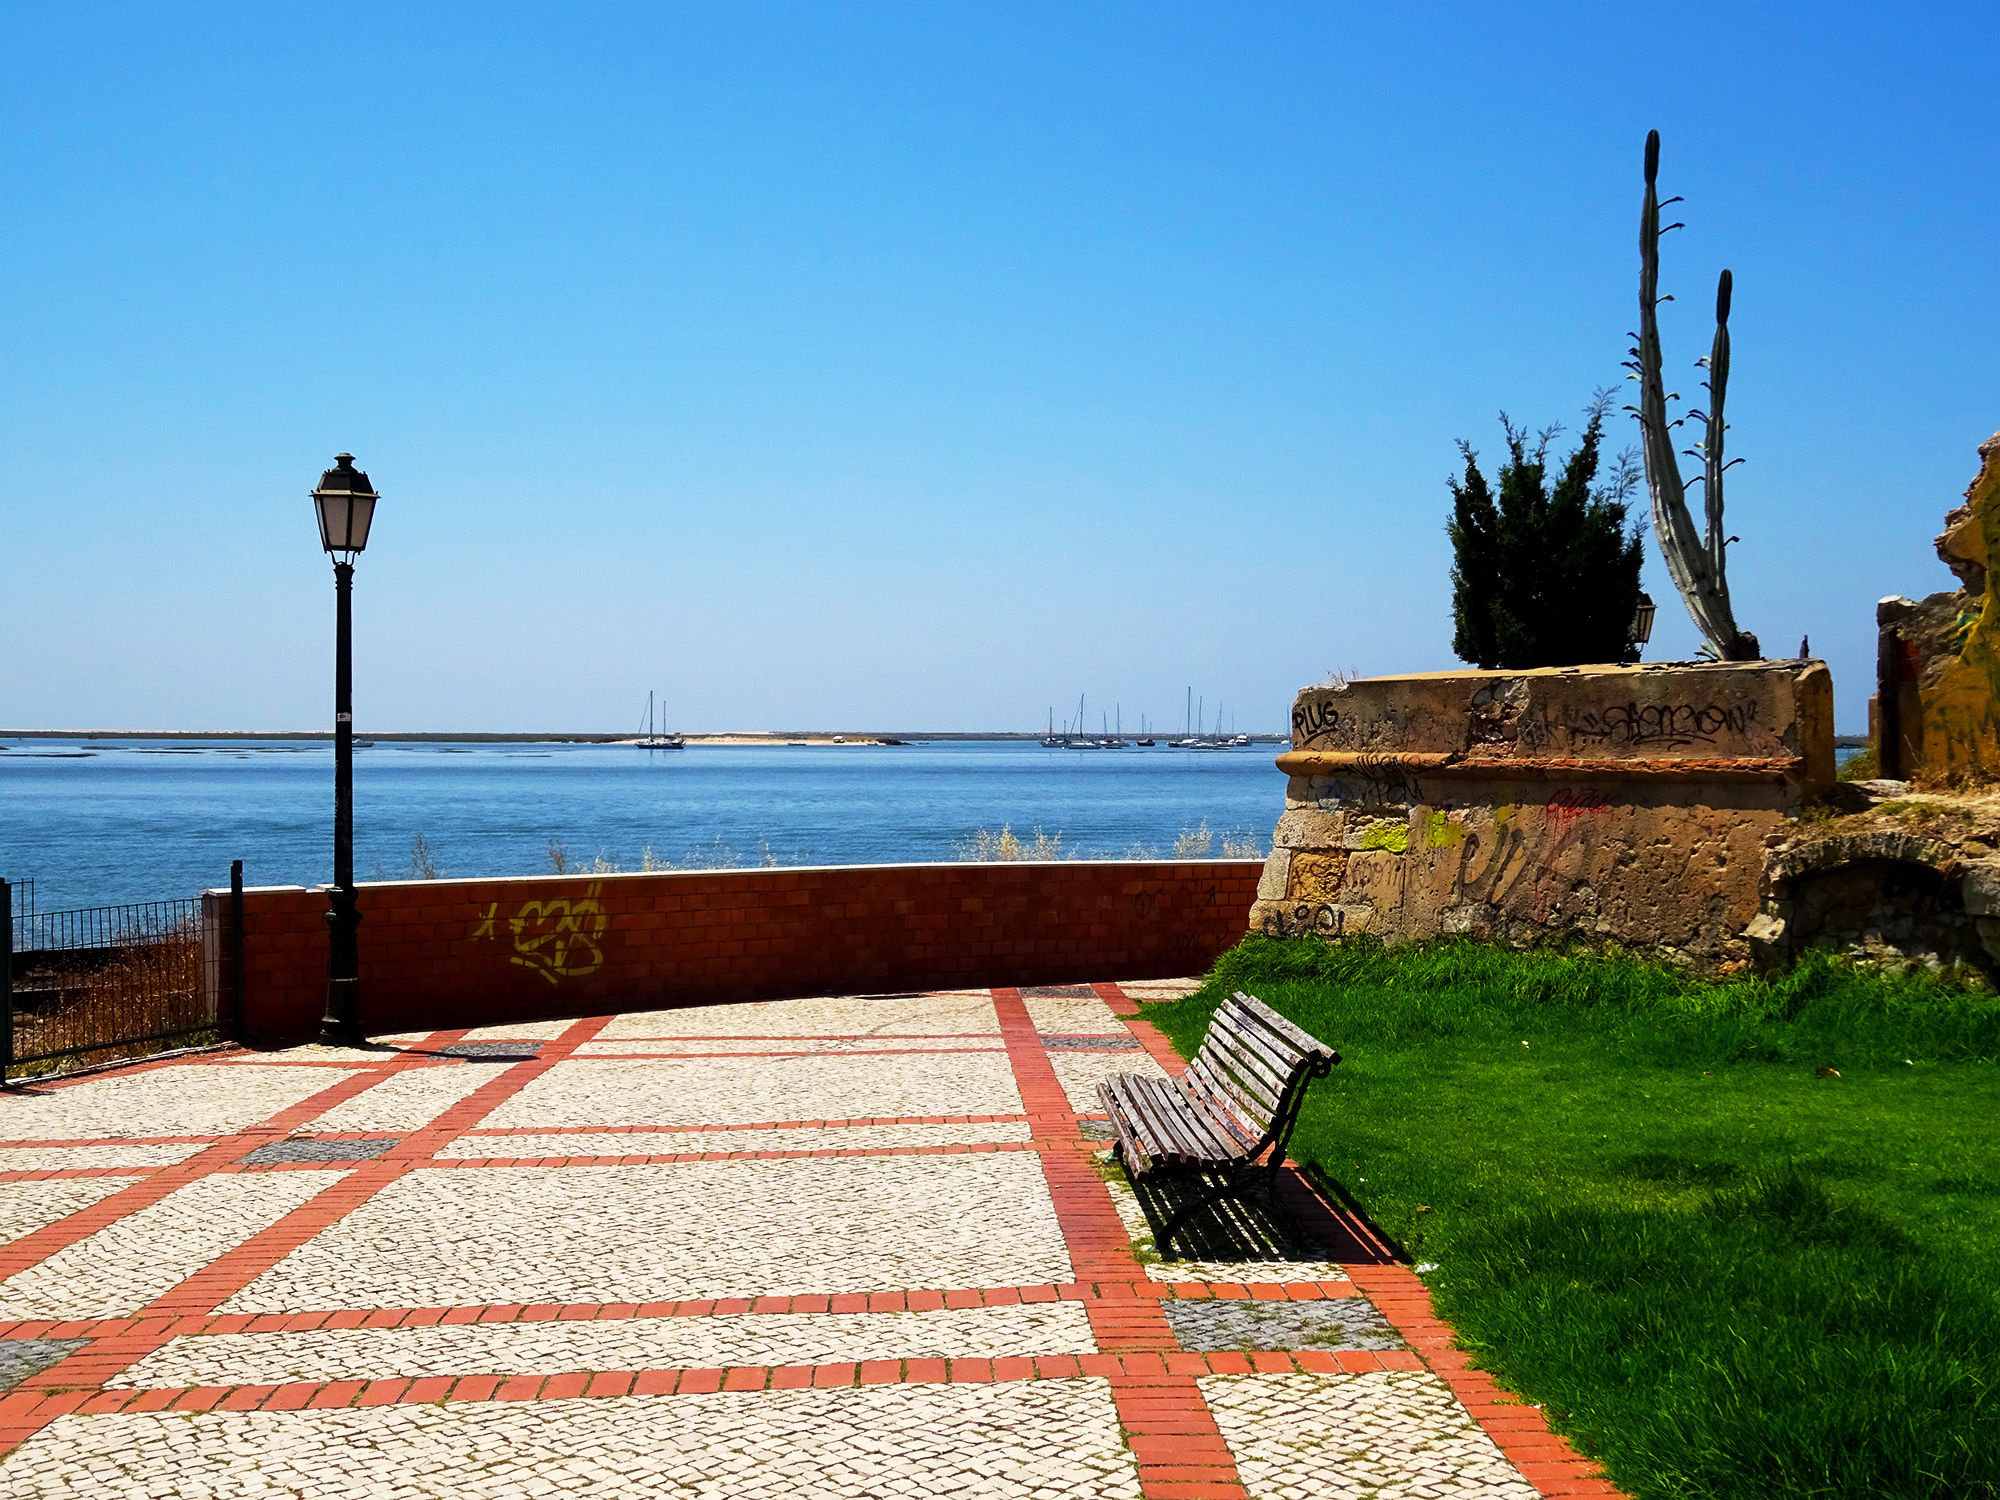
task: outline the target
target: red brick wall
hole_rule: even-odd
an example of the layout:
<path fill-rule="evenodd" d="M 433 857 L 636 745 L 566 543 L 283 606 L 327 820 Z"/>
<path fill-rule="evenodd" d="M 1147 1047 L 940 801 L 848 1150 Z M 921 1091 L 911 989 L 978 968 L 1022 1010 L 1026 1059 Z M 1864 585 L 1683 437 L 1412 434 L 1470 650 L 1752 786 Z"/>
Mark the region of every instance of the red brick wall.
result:
<path fill-rule="evenodd" d="M 904 865 L 369 884 L 359 888 L 363 1025 L 377 1034 L 623 1009 L 824 994 L 1179 976 L 1199 972 L 1245 932 L 1262 864 L 1252 861 Z M 321 1012 L 327 948 L 324 894 L 287 886 L 245 892 L 246 1033 L 257 1039 L 294 1039 L 315 1033 Z M 209 892 L 222 994 L 227 1014 L 227 892 Z"/>

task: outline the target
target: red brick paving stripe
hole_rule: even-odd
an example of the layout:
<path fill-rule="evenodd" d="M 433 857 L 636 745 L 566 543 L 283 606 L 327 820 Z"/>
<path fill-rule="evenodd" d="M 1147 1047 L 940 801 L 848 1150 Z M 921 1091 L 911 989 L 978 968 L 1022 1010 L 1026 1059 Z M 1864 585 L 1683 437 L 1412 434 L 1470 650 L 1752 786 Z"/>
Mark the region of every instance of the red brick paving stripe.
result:
<path fill-rule="evenodd" d="M 992 993 L 1002 1035 L 1034 1138 L 1076 1140 L 1079 1134 L 1071 1107 L 1037 1034 L 1025 1004 L 1016 988 L 995 988 Z"/>
<path fill-rule="evenodd" d="M 1168 1375 L 1163 1354 L 1174 1344 L 1160 1300 L 1134 1296 L 1110 1307 L 1107 1299 L 1085 1303 L 1100 1353 L 1091 1367 L 1109 1372 L 1108 1358 L 1117 1360 L 1122 1373 L 1109 1377 L 1119 1419 L 1139 1466 L 1141 1493 L 1149 1500 L 1201 1500 L 1205 1497 L 1244 1497 L 1247 1492 L 1192 1373 Z M 1090 1151 L 1017 988 L 993 990 L 995 1007 L 1034 1138 L 1070 1141 L 1075 1149 L 1042 1153 L 1043 1170 L 1075 1274 L 1087 1281 L 1137 1281 L 1145 1278 Z M 1041 1375 L 1083 1370 L 1073 1356 L 1060 1361 L 1035 1361 Z M 1026 1361 L 995 1360 L 995 1379 L 1024 1378 L 1017 1371 Z M 1197 1451 L 1176 1446 L 1192 1436 L 1206 1444 Z M 1039 1300 L 1024 1288 L 1024 1300 Z"/>
<path fill-rule="evenodd" d="M 1111 1393 L 1130 1448 L 1138 1462 L 1141 1493 L 1150 1500 L 1166 1500 L 1186 1496 L 1244 1496 L 1246 1492 L 1234 1460 L 1217 1427 L 1193 1375 L 1133 1370 L 1110 1378 Z"/>
<path fill-rule="evenodd" d="M 145 1177 L 172 1169 L 167 1166 L 120 1166 L 116 1167 L 25 1169 L 0 1171 L 0 1184 L 19 1182 L 104 1177 Z"/>
<path fill-rule="evenodd" d="M 992 1287 L 947 1289 L 887 1289 L 847 1294 L 808 1294 L 728 1300 L 696 1299 L 647 1303 L 565 1304 L 555 1316 L 561 1321 L 616 1321 L 641 1317 L 887 1311 L 1016 1306 L 1025 1301 L 1077 1301 L 1094 1323 L 1125 1337 L 1140 1329 L 1149 1333 L 1165 1326 L 1157 1310 L 1162 1295 L 1177 1295 L 1180 1300 L 1208 1300 L 1210 1285 L 1197 1282 L 1167 1284 L 1105 1281 L 1057 1288 Z M 100 1342 L 116 1340 L 135 1357 L 151 1350 L 166 1336 L 277 1332 L 296 1333 L 343 1327 L 390 1328 L 541 1320 L 547 1314 L 517 1303 L 451 1307 L 338 1309 L 271 1314 L 175 1314 L 163 1309 L 124 1318 L 0 1322 L 0 1339 L 89 1338 Z M 1359 1294 L 1347 1283 L 1302 1283 L 1293 1285 L 1325 1295 L 1350 1296 Z"/>
<path fill-rule="evenodd" d="M 0 1140 L 0 1149 L 44 1149 L 112 1145 L 181 1144 L 209 1144 L 223 1138 L 213 1135 L 184 1135 L 178 1136 L 128 1137 L 114 1136 L 79 1138 L 30 1139 Z"/>
<path fill-rule="evenodd" d="M 755 1390 L 916 1383 L 974 1383 L 1101 1378 L 1112 1382 L 1122 1425 L 1148 1439 L 1154 1450 L 1213 1451 L 1223 1446 L 1193 1379 L 1206 1373 L 1234 1373 L 1241 1356 L 1182 1354 L 1187 1370 L 1166 1373 L 1161 1354 L 1103 1354 L 994 1359 L 890 1359 L 820 1364 L 564 1372 L 552 1375 L 496 1373 L 432 1377 L 345 1378 L 337 1381 L 229 1386 L 39 1390 L 20 1390 L 0 1399 L 0 1428 L 32 1430 L 65 1411 L 264 1410 L 495 1401 L 541 1401 L 721 1390 Z M 1272 1370 L 1314 1371 L 1326 1351 L 1299 1351 L 1271 1359 Z"/>

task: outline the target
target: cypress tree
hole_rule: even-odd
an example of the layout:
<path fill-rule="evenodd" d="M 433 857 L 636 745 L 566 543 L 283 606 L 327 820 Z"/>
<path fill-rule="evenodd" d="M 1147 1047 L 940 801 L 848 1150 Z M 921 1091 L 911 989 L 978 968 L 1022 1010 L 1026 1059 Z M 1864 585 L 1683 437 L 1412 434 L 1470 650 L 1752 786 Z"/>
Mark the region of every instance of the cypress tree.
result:
<path fill-rule="evenodd" d="M 1628 523 L 1629 499 L 1639 478 L 1632 453 L 1620 455 L 1606 484 L 1596 487 L 1604 418 L 1613 396 L 1602 390 L 1591 401 L 1578 447 L 1561 462 L 1551 489 L 1548 449 L 1561 428 L 1555 424 L 1534 435 L 1500 415 L 1509 455 L 1498 471 L 1497 496 L 1478 466 L 1478 453 L 1463 439 L 1464 476 L 1448 478 L 1454 509 L 1447 527 L 1454 549 L 1454 653 L 1483 668 L 1506 669 L 1637 661 L 1639 649 L 1627 640 L 1638 600 L 1643 552 L 1641 526 Z"/>

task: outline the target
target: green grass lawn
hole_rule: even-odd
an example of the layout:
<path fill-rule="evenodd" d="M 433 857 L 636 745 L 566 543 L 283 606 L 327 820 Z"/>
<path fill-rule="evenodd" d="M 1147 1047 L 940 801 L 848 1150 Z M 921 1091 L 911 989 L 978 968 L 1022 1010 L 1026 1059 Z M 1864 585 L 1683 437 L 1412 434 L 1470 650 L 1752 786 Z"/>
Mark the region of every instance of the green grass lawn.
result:
<path fill-rule="evenodd" d="M 1313 1091 L 1290 1150 L 1325 1184 L 1346 1195 L 1415 1262 L 1476 1360 L 1533 1403 L 1636 1497 L 2000 1496 L 2000 999 L 1920 979 L 1885 979 L 1817 958 L 1780 980 L 1703 980 L 1620 955 L 1520 953 L 1459 941 L 1399 949 L 1251 938 L 1223 958 L 1201 993 L 1145 1012 L 1185 1053 L 1194 1050 L 1217 1000 L 1236 988 L 1254 993 L 1342 1052 L 1346 1061 Z"/>

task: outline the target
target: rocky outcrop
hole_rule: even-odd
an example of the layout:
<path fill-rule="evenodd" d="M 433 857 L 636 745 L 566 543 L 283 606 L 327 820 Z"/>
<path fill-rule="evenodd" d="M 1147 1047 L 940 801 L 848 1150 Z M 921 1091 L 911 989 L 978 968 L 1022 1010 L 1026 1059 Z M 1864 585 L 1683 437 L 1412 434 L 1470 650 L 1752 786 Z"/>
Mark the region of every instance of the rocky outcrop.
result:
<path fill-rule="evenodd" d="M 1919 602 L 1898 596 L 1883 599 L 1877 606 L 1879 641 L 1877 695 L 1871 706 L 1871 726 L 1885 774 L 1935 784 L 1985 782 L 2000 777 L 2000 609 L 1994 608 L 1996 579 L 1989 560 L 2000 543 L 2000 433 L 1979 446 L 1980 468 L 1961 505 L 1947 513 L 1945 530 L 1934 540 L 1938 556 L 1959 582 L 1959 589 L 1933 594 Z"/>

